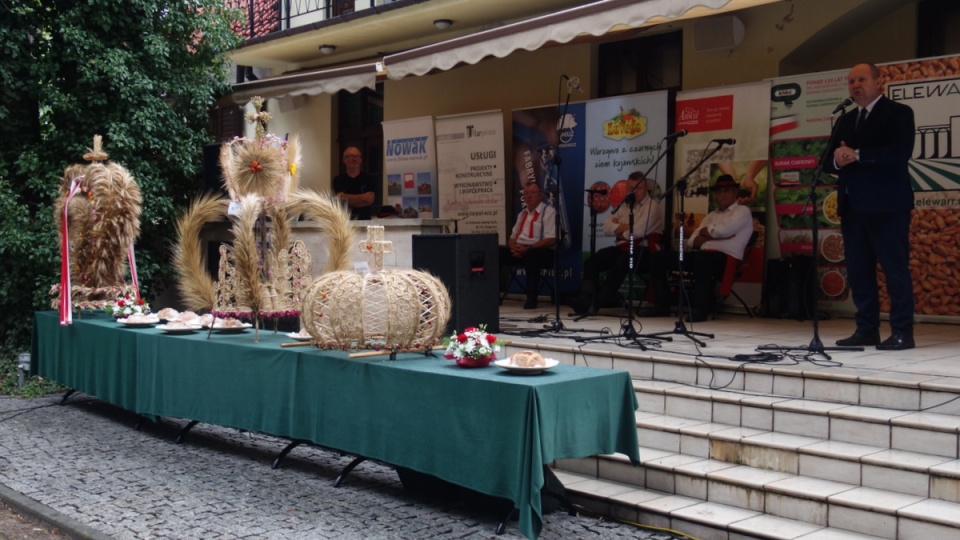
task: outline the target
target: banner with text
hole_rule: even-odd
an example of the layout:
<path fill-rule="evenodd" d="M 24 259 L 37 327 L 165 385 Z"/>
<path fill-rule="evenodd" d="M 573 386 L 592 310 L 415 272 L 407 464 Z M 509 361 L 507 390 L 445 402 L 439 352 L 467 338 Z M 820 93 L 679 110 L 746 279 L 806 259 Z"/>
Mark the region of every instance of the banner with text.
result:
<path fill-rule="evenodd" d="M 440 117 L 435 120 L 438 177 L 440 198 L 439 218 L 457 220 L 457 230 L 461 233 L 497 233 L 501 244 L 506 244 L 505 187 L 503 122 L 502 112 L 498 110 L 486 112 Z"/>
<path fill-rule="evenodd" d="M 385 158 L 384 164 L 387 181 L 387 196 L 384 203 L 394 206 L 399 216 L 405 218 L 437 218 L 437 192 L 434 126 L 432 116 L 411 119 L 383 122 Z"/>
<path fill-rule="evenodd" d="M 960 55 L 879 65 L 887 97 L 910 106 L 915 114 L 916 134 L 913 158 L 909 165 L 915 196 L 910 235 L 911 261 L 917 315 L 932 319 L 956 320 L 960 313 L 960 272 L 954 264 L 960 252 L 960 136 L 952 137 L 960 129 Z M 773 176 L 780 254 L 813 253 L 809 217 L 798 214 L 809 190 L 832 128 L 833 111 L 847 96 L 847 69 L 835 71 L 774 79 L 771 91 L 771 167 Z M 840 218 L 836 213 L 835 179 L 823 174 L 817 198 L 821 203 L 816 216 L 820 228 L 817 264 L 821 306 L 837 312 L 852 312 L 844 262 L 843 241 L 839 231 Z M 889 301 L 881 278 L 881 310 L 889 311 Z"/>
<path fill-rule="evenodd" d="M 589 101 L 586 106 L 586 134 L 585 178 L 583 214 L 582 249 L 585 255 L 589 254 L 591 234 L 595 234 L 596 250 L 615 245 L 615 238 L 603 234 L 603 223 L 627 194 L 627 176 L 635 171 L 644 172 L 651 183 L 650 195 L 659 196 L 666 188 L 666 159 L 657 160 L 661 151 L 667 150 L 662 142 L 668 130 L 668 93 L 664 91 Z M 650 170 L 656 161 L 656 168 Z M 590 224 L 595 221 L 595 228 Z"/>
<path fill-rule="evenodd" d="M 689 134 L 678 140 L 675 147 L 675 178 L 686 177 L 687 187 L 675 200 L 675 210 L 679 210 L 682 203 L 684 213 L 697 215 L 693 222 L 687 222 L 692 226 L 712 208 L 709 188 L 721 174 L 731 174 L 740 184 L 738 203 L 750 207 L 754 217 L 754 227 L 758 234 L 756 244 L 747 252 L 742 276 L 737 280 L 736 289 L 749 305 L 757 305 L 760 301 L 764 262 L 764 248 L 765 216 L 768 185 L 767 170 L 770 123 L 769 114 L 770 82 L 763 82 L 678 93 L 676 101 L 674 131 L 685 129 Z"/>
<path fill-rule="evenodd" d="M 561 241 L 558 246 L 557 281 L 561 292 L 579 291 L 579 278 L 581 270 L 580 246 L 582 225 L 581 196 L 584 184 L 584 163 L 585 103 L 575 103 L 564 107 L 554 106 L 516 110 L 512 112 L 513 136 L 512 198 L 514 211 L 510 216 L 507 227 L 512 227 L 518 214 L 523 210 L 521 195 L 523 186 L 528 182 L 538 182 L 545 194 L 545 201 L 557 209 Z"/>

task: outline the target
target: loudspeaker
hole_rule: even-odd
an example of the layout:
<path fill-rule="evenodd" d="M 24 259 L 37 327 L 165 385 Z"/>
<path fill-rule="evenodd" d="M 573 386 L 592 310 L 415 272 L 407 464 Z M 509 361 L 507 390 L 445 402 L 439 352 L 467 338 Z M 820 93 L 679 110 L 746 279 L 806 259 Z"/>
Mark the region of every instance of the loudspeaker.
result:
<path fill-rule="evenodd" d="M 745 29 L 743 23 L 736 17 L 732 15 L 723 15 L 714 17 L 697 19 L 693 25 L 693 33 L 694 49 L 698 52 L 720 49 L 732 49 L 741 43 L 744 37 Z"/>
<path fill-rule="evenodd" d="M 439 278 L 447 288 L 452 301 L 452 313 L 447 328 L 447 333 L 467 327 L 485 324 L 488 332 L 499 332 L 499 271 L 498 234 L 427 234 L 413 236 L 413 268 L 429 272 Z"/>

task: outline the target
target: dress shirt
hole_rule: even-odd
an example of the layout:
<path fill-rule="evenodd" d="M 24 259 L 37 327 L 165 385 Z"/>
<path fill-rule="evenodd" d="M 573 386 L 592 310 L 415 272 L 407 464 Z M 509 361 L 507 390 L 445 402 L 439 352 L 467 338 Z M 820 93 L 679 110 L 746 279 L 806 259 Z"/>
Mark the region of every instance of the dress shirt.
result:
<path fill-rule="evenodd" d="M 527 209 L 519 214 L 512 230 L 511 237 L 515 238 L 517 243 L 521 245 L 532 245 L 545 238 L 556 238 L 556 210 L 542 201 L 534 210 Z"/>
<path fill-rule="evenodd" d="M 692 241 L 704 227 L 712 238 L 701 245 L 700 249 L 706 251 L 720 251 L 742 261 L 746 246 L 753 232 L 753 221 L 751 212 L 748 208 L 735 202 L 725 210 L 715 210 L 706 215 L 698 227 L 687 240 L 687 249 L 694 249 Z"/>
<path fill-rule="evenodd" d="M 634 209 L 633 236 L 635 240 L 635 245 L 647 245 L 646 236 L 655 233 L 662 233 L 664 228 L 663 207 L 648 194 L 640 202 L 635 204 Z M 630 208 L 627 204 L 623 204 L 605 219 L 603 226 L 603 233 L 608 236 L 614 236 L 617 227 L 621 224 L 628 225 Z M 630 231 L 626 230 L 616 238 L 617 245 L 626 246 L 630 236 Z"/>

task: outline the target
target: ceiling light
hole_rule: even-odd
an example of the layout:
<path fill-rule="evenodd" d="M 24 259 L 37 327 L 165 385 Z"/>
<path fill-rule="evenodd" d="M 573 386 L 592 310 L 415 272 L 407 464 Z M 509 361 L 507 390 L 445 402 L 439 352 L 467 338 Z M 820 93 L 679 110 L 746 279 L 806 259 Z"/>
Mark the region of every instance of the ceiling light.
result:
<path fill-rule="evenodd" d="M 331 44 L 323 44 L 319 46 L 319 50 L 324 54 L 329 54 L 333 53 L 336 49 L 336 46 Z"/>
<path fill-rule="evenodd" d="M 454 22 L 450 19 L 437 19 L 432 22 L 436 28 L 441 30 L 445 30 L 451 27 Z"/>

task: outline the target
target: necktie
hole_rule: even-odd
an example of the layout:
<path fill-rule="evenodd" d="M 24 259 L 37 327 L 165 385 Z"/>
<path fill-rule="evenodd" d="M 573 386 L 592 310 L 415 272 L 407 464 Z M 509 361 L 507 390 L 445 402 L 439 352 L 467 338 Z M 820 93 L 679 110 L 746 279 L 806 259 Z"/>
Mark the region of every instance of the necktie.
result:
<path fill-rule="evenodd" d="M 522 232 L 528 216 L 532 216 L 529 226 L 528 237 L 532 239 L 534 238 L 534 224 L 539 216 L 539 212 L 536 211 L 532 212 L 528 210 L 524 212 L 520 222 L 518 229 L 522 235 Z"/>
<path fill-rule="evenodd" d="M 867 109 L 862 108 L 859 114 L 856 125 L 856 131 L 860 131 L 865 122 L 867 115 Z"/>

